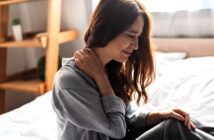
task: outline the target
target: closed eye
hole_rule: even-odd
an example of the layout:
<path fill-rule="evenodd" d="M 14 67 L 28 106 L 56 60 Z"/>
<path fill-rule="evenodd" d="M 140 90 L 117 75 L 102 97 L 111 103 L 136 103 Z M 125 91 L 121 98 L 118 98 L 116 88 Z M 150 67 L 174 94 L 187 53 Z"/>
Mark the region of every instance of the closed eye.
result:
<path fill-rule="evenodd" d="M 137 36 L 131 34 L 127 34 L 127 35 L 129 38 L 133 39 Z"/>
<path fill-rule="evenodd" d="M 135 36 L 131 35 L 128 36 L 133 39 L 135 38 Z"/>

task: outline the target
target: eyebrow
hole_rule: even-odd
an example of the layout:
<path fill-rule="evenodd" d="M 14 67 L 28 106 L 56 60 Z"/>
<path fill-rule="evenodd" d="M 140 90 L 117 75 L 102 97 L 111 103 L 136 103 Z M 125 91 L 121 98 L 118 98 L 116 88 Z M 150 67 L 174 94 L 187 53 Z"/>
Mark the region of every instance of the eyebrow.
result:
<path fill-rule="evenodd" d="M 142 32 L 140 33 L 133 30 L 129 30 L 128 32 L 140 35 L 142 34 Z"/>

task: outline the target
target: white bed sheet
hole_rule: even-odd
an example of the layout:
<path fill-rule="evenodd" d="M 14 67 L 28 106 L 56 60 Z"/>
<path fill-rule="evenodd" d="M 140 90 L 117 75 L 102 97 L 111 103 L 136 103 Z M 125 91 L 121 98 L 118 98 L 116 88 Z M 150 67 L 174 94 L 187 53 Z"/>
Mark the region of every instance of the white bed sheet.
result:
<path fill-rule="evenodd" d="M 149 103 L 143 106 L 143 110 L 151 111 L 152 110 L 162 110 L 170 108 L 181 108 L 189 112 L 191 116 L 195 118 L 201 122 L 205 125 L 214 127 L 214 57 L 203 57 L 199 58 L 191 58 L 174 62 L 167 65 L 161 69 L 161 73 L 154 82 L 154 83 L 150 85 L 147 89 L 149 98 Z"/>
<path fill-rule="evenodd" d="M 190 113 L 194 117 L 206 125 L 214 126 L 214 57 L 194 58 L 183 60 L 185 55 L 181 54 L 176 57 L 173 56 L 173 61 L 168 61 L 158 62 L 158 61 L 164 59 L 158 59 L 155 61 L 163 65 L 157 65 L 158 69 L 158 74 L 156 79 L 154 83 L 150 86 L 147 89 L 149 96 L 149 103 L 140 109 L 149 111 L 154 110 L 160 110 L 169 108 L 178 107 L 184 109 Z M 0 116 L 0 140 L 13 140 L 11 139 L 20 140 L 57 140 L 57 134 L 56 117 L 51 104 L 51 91 L 50 91 L 44 95 L 39 97 L 35 100 L 19 108 L 8 113 L 4 114 Z M 168 59 L 172 55 L 168 55 Z"/>
<path fill-rule="evenodd" d="M 23 106 L 8 113 L 4 114 L 0 116 L 0 140 L 57 140 L 57 134 L 56 117 L 51 104 L 51 91 L 50 91 L 44 95 L 39 97 L 33 101 Z"/>

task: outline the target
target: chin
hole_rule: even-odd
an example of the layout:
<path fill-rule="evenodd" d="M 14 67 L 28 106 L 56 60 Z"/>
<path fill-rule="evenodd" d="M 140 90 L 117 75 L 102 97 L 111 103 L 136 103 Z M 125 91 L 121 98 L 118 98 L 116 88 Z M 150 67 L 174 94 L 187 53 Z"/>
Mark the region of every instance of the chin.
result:
<path fill-rule="evenodd" d="M 120 63 L 126 63 L 128 60 L 128 58 L 124 59 L 125 58 L 121 59 L 114 60 Z"/>

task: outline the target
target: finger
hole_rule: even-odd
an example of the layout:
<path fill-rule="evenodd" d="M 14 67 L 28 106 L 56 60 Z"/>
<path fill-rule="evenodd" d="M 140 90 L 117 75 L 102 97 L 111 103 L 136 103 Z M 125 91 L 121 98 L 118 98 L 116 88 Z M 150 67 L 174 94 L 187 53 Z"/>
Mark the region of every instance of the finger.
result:
<path fill-rule="evenodd" d="M 185 117 L 185 124 L 188 128 L 189 129 L 191 130 L 191 119 L 188 113 Z"/>
<path fill-rule="evenodd" d="M 191 124 L 191 119 L 189 119 L 188 126 L 189 130 L 191 130 L 192 129 Z"/>
<path fill-rule="evenodd" d="M 82 65 L 81 66 L 85 63 L 84 62 L 81 56 L 77 53 L 76 56 L 78 56 L 74 58 L 75 64 L 77 64 L 78 66 Z"/>
<path fill-rule="evenodd" d="M 186 116 L 185 114 L 185 119 L 184 123 L 187 127 L 188 126 L 188 122 L 189 116 L 188 113 Z"/>
<path fill-rule="evenodd" d="M 93 53 L 92 49 L 88 48 L 84 48 L 84 50 L 90 53 Z"/>
<path fill-rule="evenodd" d="M 173 109 L 173 111 L 175 111 L 177 113 L 183 115 L 181 116 L 186 116 L 188 113 L 180 109 Z"/>
<path fill-rule="evenodd" d="M 77 52 L 74 52 L 74 57 L 75 59 L 79 57 L 78 56 Z"/>
<path fill-rule="evenodd" d="M 187 113 L 184 111 L 180 109 L 174 109 L 174 111 L 182 115 L 183 117 L 184 115 L 185 121 L 184 119 L 184 124 L 188 127 L 189 127 L 189 123 L 190 119 L 189 113 Z"/>
<path fill-rule="evenodd" d="M 89 48 L 85 48 L 84 51 L 89 55 L 94 58 L 96 55 L 94 51 Z"/>
<path fill-rule="evenodd" d="M 83 56 L 84 55 L 80 52 L 82 51 L 76 51 L 74 54 L 75 58 L 82 58 Z"/>
<path fill-rule="evenodd" d="M 191 123 L 191 127 L 194 131 L 196 127 L 192 121 L 189 123 Z"/>
<path fill-rule="evenodd" d="M 95 54 L 92 50 L 88 48 L 84 48 L 82 52 L 81 51 L 82 57 L 83 55 L 86 60 L 90 59 L 91 61 L 91 58 L 94 62 L 95 58 L 95 55 L 93 54 Z"/>
<path fill-rule="evenodd" d="M 91 49 L 87 47 L 83 49 L 87 51 L 90 52 Z"/>
<path fill-rule="evenodd" d="M 185 124 L 188 129 L 191 130 L 191 126 L 190 123 L 191 121 L 188 115 L 187 115 L 185 119 Z"/>
<path fill-rule="evenodd" d="M 93 50 L 90 48 L 85 48 L 82 50 L 88 53 L 93 53 Z"/>
<path fill-rule="evenodd" d="M 75 61 L 75 65 L 79 67 L 80 67 L 81 64 L 78 58 L 76 58 Z"/>
<path fill-rule="evenodd" d="M 173 111 L 172 110 L 171 117 L 178 119 L 176 120 L 184 121 L 184 117 L 181 115 Z"/>
<path fill-rule="evenodd" d="M 90 56 L 89 53 L 84 50 L 79 50 L 81 51 L 77 51 L 75 54 L 77 59 L 78 57 L 80 61 L 82 64 L 88 64 L 90 60 Z"/>
<path fill-rule="evenodd" d="M 86 51 L 84 49 L 77 52 L 80 54 L 83 58 L 86 54 Z"/>
<path fill-rule="evenodd" d="M 187 113 L 184 111 L 180 109 L 174 109 L 174 111 L 180 113 L 178 114 L 182 114 L 185 118 L 184 122 L 185 126 L 189 127 L 187 128 L 190 129 L 195 129 L 196 128 L 194 124 L 192 123 L 189 113 Z"/>
<path fill-rule="evenodd" d="M 85 49 L 88 53 L 89 54 L 93 56 L 93 57 L 97 57 L 96 53 L 91 49 L 89 48 L 85 48 Z"/>

